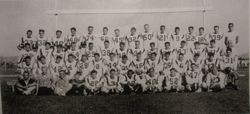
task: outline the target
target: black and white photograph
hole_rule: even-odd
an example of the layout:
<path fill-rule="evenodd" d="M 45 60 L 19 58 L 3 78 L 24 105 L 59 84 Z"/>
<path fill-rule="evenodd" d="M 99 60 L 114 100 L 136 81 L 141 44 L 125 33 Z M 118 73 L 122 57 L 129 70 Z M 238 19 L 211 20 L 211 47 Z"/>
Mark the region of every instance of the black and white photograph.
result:
<path fill-rule="evenodd" d="M 249 98 L 249 0 L 0 0 L 0 110 L 0 114 L 130 114 L 246 114 L 250 114 Z"/>

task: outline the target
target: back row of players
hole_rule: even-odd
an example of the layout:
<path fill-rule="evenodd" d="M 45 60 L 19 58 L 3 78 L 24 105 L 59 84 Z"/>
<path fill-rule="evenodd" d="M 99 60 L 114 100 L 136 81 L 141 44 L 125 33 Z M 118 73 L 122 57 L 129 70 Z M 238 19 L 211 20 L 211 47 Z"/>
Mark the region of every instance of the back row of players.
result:
<path fill-rule="evenodd" d="M 219 26 L 214 26 L 214 31 L 208 35 L 204 33 L 204 27 L 199 28 L 199 34 L 195 36 L 193 26 L 188 27 L 188 33 L 184 35 L 180 33 L 180 27 L 175 27 L 174 34 L 169 34 L 165 32 L 166 27 L 164 25 L 160 26 L 160 32 L 157 33 L 151 32 L 148 24 L 144 24 L 144 32 L 138 35 L 135 27 L 132 27 L 130 31 L 130 35 L 122 36 L 119 29 L 115 29 L 113 37 L 108 34 L 108 28 L 104 26 L 102 35 L 98 37 L 93 32 L 95 27 L 89 26 L 88 29 L 88 33 L 82 36 L 78 36 L 74 27 L 70 29 L 71 35 L 64 37 L 62 35 L 62 31 L 58 30 L 56 32 L 56 37 L 51 39 L 45 36 L 45 30 L 40 29 L 38 38 L 32 36 L 32 30 L 27 30 L 27 36 L 22 38 L 21 44 L 17 46 L 20 51 L 19 62 L 19 66 L 21 74 L 27 72 L 34 78 L 38 80 L 48 76 L 52 78 L 54 83 L 58 80 L 63 70 L 67 75 L 69 80 L 75 79 L 75 74 L 80 75 L 81 79 L 86 80 L 93 80 L 90 75 L 95 72 L 98 80 L 105 78 L 105 80 L 113 80 L 108 76 L 114 71 L 118 77 L 123 77 L 127 82 L 132 77 L 128 77 L 129 71 L 138 76 L 144 76 L 146 81 L 144 85 L 152 85 L 152 83 L 149 84 L 147 80 L 153 79 L 158 80 L 164 80 L 168 79 L 170 85 L 166 85 L 170 90 L 174 88 L 180 90 L 181 86 L 188 87 L 185 89 L 192 90 L 190 85 L 197 85 L 194 90 L 199 91 L 203 82 L 209 90 L 212 82 L 207 80 L 209 73 L 214 69 L 218 69 L 221 71 L 236 72 L 237 68 L 237 57 L 236 48 L 238 44 L 238 35 L 233 31 L 234 23 L 228 23 L 228 32 L 224 34 L 219 32 Z M 227 81 L 224 75 L 214 75 L 215 83 L 219 83 L 219 87 L 224 88 Z M 237 77 L 232 81 L 235 88 L 237 89 Z M 157 77 L 150 77 L 153 73 Z M 162 86 L 157 86 L 159 91 Z M 223 79 L 217 80 L 218 77 Z M 173 77 L 173 72 L 176 72 Z M 48 84 L 43 85 L 48 87 Z M 161 81 L 157 83 L 164 83 Z M 178 80 L 180 80 L 180 86 Z"/>

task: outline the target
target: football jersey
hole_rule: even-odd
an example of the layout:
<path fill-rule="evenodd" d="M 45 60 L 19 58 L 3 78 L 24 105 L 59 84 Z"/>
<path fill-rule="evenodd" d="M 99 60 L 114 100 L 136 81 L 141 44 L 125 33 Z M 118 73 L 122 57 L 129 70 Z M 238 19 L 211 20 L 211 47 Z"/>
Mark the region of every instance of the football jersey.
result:
<path fill-rule="evenodd" d="M 85 76 L 88 75 L 93 68 L 93 67 L 90 61 L 80 61 L 77 63 L 78 71 L 81 71 L 83 75 L 84 74 Z"/>
<path fill-rule="evenodd" d="M 124 41 L 125 45 L 129 45 L 128 44 L 126 40 L 126 37 L 122 36 L 115 36 L 112 38 L 112 42 L 115 47 L 119 47 L 119 45 L 122 41 L 123 43 Z"/>
<path fill-rule="evenodd" d="M 58 63 L 57 64 L 54 60 L 50 65 L 51 65 L 51 71 L 55 74 L 59 75 L 59 72 L 62 70 L 66 70 L 66 68 L 65 64 L 63 60 L 62 60 Z"/>
<path fill-rule="evenodd" d="M 206 81 L 208 81 L 210 85 L 217 84 L 223 84 L 225 76 L 225 74 L 221 72 L 217 72 L 217 74 L 215 75 L 211 73 L 208 74 L 208 80 Z"/>
<path fill-rule="evenodd" d="M 44 64 L 40 62 L 39 61 L 37 65 L 39 66 L 37 68 L 39 69 L 37 69 L 39 74 L 42 75 L 40 74 L 45 74 L 45 75 L 50 73 L 49 70 L 49 62 L 47 62 Z"/>
<path fill-rule="evenodd" d="M 237 47 L 237 44 L 236 39 L 238 36 L 236 32 L 227 32 L 226 36 L 227 38 L 227 42 L 231 42 L 233 46 L 233 47 Z"/>
<path fill-rule="evenodd" d="M 186 43 L 189 48 L 194 47 L 194 42 L 199 40 L 197 38 L 194 34 L 189 34 L 189 33 L 185 35 L 185 39 Z"/>
<path fill-rule="evenodd" d="M 180 74 L 181 73 L 182 73 L 187 71 L 188 65 L 188 61 L 187 60 L 183 60 L 181 61 L 178 59 L 177 58 L 174 62 L 174 66 Z"/>
<path fill-rule="evenodd" d="M 40 50 L 41 54 L 47 58 L 45 59 L 51 59 L 52 53 L 53 50 L 51 49 L 45 49 L 45 47 L 42 47 Z"/>
<path fill-rule="evenodd" d="M 119 81 L 125 84 L 130 83 L 134 83 L 135 81 L 135 75 L 129 76 L 126 74 L 122 75 L 121 74 Z"/>
<path fill-rule="evenodd" d="M 207 47 L 206 50 L 206 54 L 208 57 L 208 53 L 213 53 L 215 55 L 213 56 L 217 58 L 218 57 L 219 57 L 220 52 L 220 48 L 216 47 Z"/>
<path fill-rule="evenodd" d="M 54 52 L 52 53 L 55 60 L 57 56 L 63 57 L 62 58 L 63 61 L 65 57 L 65 52 L 61 51 L 63 52 L 59 52 L 55 50 L 56 51 L 52 51 Z"/>
<path fill-rule="evenodd" d="M 104 63 L 102 59 L 101 59 L 98 61 L 94 60 L 92 61 L 93 69 L 97 71 L 97 72 L 102 74 L 103 72 L 104 69 L 105 71 L 104 67 Z"/>
<path fill-rule="evenodd" d="M 173 60 L 171 59 L 165 60 L 167 59 L 162 59 L 160 63 L 161 63 L 162 67 L 161 65 L 162 68 L 161 68 L 163 72 L 167 73 L 168 71 L 168 74 L 170 70 L 173 66 Z"/>
<path fill-rule="evenodd" d="M 111 60 L 112 59 L 107 59 L 105 63 L 108 68 L 111 69 L 117 69 L 118 61 L 117 59 Z"/>
<path fill-rule="evenodd" d="M 170 52 L 170 58 L 171 58 L 175 55 L 173 55 L 175 51 L 176 50 L 174 50 L 171 48 L 168 49 L 164 48 L 162 49 L 160 49 L 161 56 L 162 60 L 164 58 L 164 54 L 168 52 L 169 54 Z"/>
<path fill-rule="evenodd" d="M 126 37 L 127 43 L 128 41 L 128 46 L 131 47 L 135 47 L 135 41 L 139 41 L 142 46 L 143 44 L 142 45 L 143 41 L 141 38 L 141 36 L 140 38 L 137 34 L 133 35 L 129 34 L 131 35 L 127 35 Z"/>
<path fill-rule="evenodd" d="M 160 55 L 160 50 L 157 48 L 153 49 L 148 49 L 147 51 L 147 55 L 149 58 L 152 53 L 156 53 L 156 58 L 158 59 Z"/>
<path fill-rule="evenodd" d="M 141 74 L 139 75 L 135 75 L 135 82 L 138 84 L 145 85 L 146 81 L 146 75 L 145 74 Z"/>
<path fill-rule="evenodd" d="M 231 56 L 233 55 L 229 56 L 223 56 L 222 59 L 222 63 L 220 63 L 222 68 L 223 69 L 227 67 L 234 68 L 232 69 L 236 70 L 236 67 L 237 65 L 235 56 Z"/>
<path fill-rule="evenodd" d="M 159 64 L 159 60 L 155 59 L 156 60 L 148 59 L 145 61 L 145 65 L 147 70 L 151 68 L 155 68 L 155 70 L 159 70 L 158 67 L 159 67 L 158 64 Z"/>
<path fill-rule="evenodd" d="M 104 46 L 104 48 L 100 48 L 101 56 L 104 60 L 107 60 L 109 57 L 110 53 L 114 52 L 114 49 L 110 46 L 109 48 L 105 48 Z"/>
<path fill-rule="evenodd" d="M 110 87 L 117 87 L 118 86 L 119 78 L 118 76 L 110 77 L 112 76 L 107 76 L 106 78 L 106 82 L 107 84 L 106 85 Z"/>
<path fill-rule="evenodd" d="M 71 49 L 67 50 L 65 54 L 67 60 L 68 56 L 69 55 L 71 54 L 76 57 L 77 60 L 81 59 L 80 58 L 80 50 L 76 49 L 75 50 Z"/>
<path fill-rule="evenodd" d="M 117 56 L 120 60 L 121 59 L 123 55 L 128 55 L 128 50 L 127 49 L 121 50 L 120 48 L 116 50 Z"/>
<path fill-rule="evenodd" d="M 176 75 L 168 74 L 166 77 L 166 83 L 167 87 L 174 87 L 182 85 L 181 84 L 181 78 L 179 74 L 177 72 Z"/>
<path fill-rule="evenodd" d="M 133 66 L 135 69 L 134 70 L 144 71 L 145 69 L 145 61 L 144 60 L 140 60 L 140 62 L 138 59 L 134 59 L 132 62 Z"/>
<path fill-rule="evenodd" d="M 84 53 L 84 54 L 88 55 L 88 59 L 91 61 L 92 60 L 94 60 L 94 55 L 95 53 L 99 53 L 99 51 L 98 50 L 94 48 L 95 49 L 89 50 L 91 49 L 86 49 Z"/>
<path fill-rule="evenodd" d="M 70 76 L 71 79 L 73 76 L 73 74 L 74 76 L 77 70 L 77 61 L 75 61 L 69 62 L 67 59 L 66 62 L 66 67 Z"/>
<path fill-rule="evenodd" d="M 37 39 L 37 41 L 38 47 L 45 46 L 45 43 L 50 41 L 49 40 L 49 39 L 44 37 L 40 38 L 39 36 Z"/>
<path fill-rule="evenodd" d="M 189 69 L 191 69 L 191 65 L 193 64 L 197 65 L 199 70 L 201 70 L 203 63 L 204 62 L 201 57 L 199 59 L 195 61 L 194 59 L 190 59 L 189 62 Z"/>
<path fill-rule="evenodd" d="M 201 58 L 203 58 L 205 53 L 205 49 L 200 48 L 194 49 L 196 48 L 192 48 L 191 47 L 190 52 L 194 57 L 195 54 L 199 54 Z"/>
<path fill-rule="evenodd" d="M 202 49 L 203 47 L 203 49 L 207 47 L 206 43 L 207 45 L 209 41 L 208 42 L 206 34 L 202 34 L 204 35 L 197 35 L 196 37 L 201 46 Z"/>
<path fill-rule="evenodd" d="M 210 69 L 214 66 L 218 67 L 219 62 L 217 58 L 213 58 L 212 60 L 206 59 L 204 60 L 204 64 L 207 69 Z"/>
<path fill-rule="evenodd" d="M 185 47 L 181 48 L 183 47 L 178 47 L 180 48 L 176 48 L 176 56 L 177 58 L 179 54 L 182 53 L 183 53 L 186 58 L 187 56 L 185 55 L 189 55 L 189 48 Z"/>
<path fill-rule="evenodd" d="M 61 45 L 64 46 L 65 39 L 62 37 L 58 38 L 53 38 L 52 41 L 53 42 L 55 46 Z"/>
<path fill-rule="evenodd" d="M 172 42 L 171 36 L 170 38 L 167 33 L 163 33 L 159 32 L 157 34 L 158 44 L 159 44 L 158 48 L 164 48 L 165 41 L 166 42 Z"/>
<path fill-rule="evenodd" d="M 67 38 L 65 40 L 66 45 L 71 46 L 73 41 L 74 42 L 77 44 L 78 47 L 81 40 L 80 36 L 74 36 L 70 35 L 72 36 L 67 36 Z"/>
<path fill-rule="evenodd" d="M 100 87 L 101 83 L 102 83 L 102 79 L 97 77 L 95 78 L 90 77 L 92 76 L 87 76 L 86 78 L 86 82 L 88 85 L 89 86 L 92 88 L 90 89 Z"/>
<path fill-rule="evenodd" d="M 175 34 L 173 34 L 171 35 L 172 39 L 172 43 L 171 43 L 173 48 L 177 48 L 180 47 L 180 44 L 183 39 L 184 39 L 184 35 L 178 34 L 179 35 Z"/>
<path fill-rule="evenodd" d="M 118 64 L 118 69 L 120 74 L 122 74 L 122 75 L 127 73 L 127 72 L 130 68 L 130 62 L 128 61 L 125 63 L 124 64 L 121 60 Z"/>
<path fill-rule="evenodd" d="M 135 58 L 138 53 L 141 53 L 143 56 L 145 51 L 144 49 L 140 47 L 139 48 L 133 47 L 135 48 L 132 48 L 129 50 L 130 54 L 131 57 L 132 55 L 132 59 L 136 59 Z"/>
<path fill-rule="evenodd" d="M 151 42 L 155 42 L 156 47 L 157 45 L 157 41 L 155 37 L 154 39 L 154 35 L 153 32 L 146 32 L 148 33 L 143 32 L 143 34 L 142 32 L 140 36 L 144 43 L 142 44 L 144 44 L 144 48 L 147 49 L 151 46 L 149 45 Z"/>
<path fill-rule="evenodd" d="M 29 37 L 22 37 L 22 41 L 24 41 L 21 43 L 27 44 L 25 43 L 29 43 L 31 46 L 36 44 L 37 39 L 33 37 L 27 38 Z"/>
<path fill-rule="evenodd" d="M 192 84 L 197 83 L 201 84 L 202 80 L 202 78 L 201 71 L 199 70 L 189 70 L 188 72 L 187 70 L 186 80 L 188 84 Z"/>
<path fill-rule="evenodd" d="M 216 46 L 219 47 L 224 47 L 225 46 L 224 42 L 225 42 L 224 34 L 221 34 L 217 33 L 219 34 L 212 33 L 210 34 L 209 35 L 209 39 L 211 40 L 215 40 L 216 42 Z"/>
<path fill-rule="evenodd" d="M 155 73 L 154 76 L 145 75 L 147 76 L 145 76 L 146 80 L 146 84 L 149 85 L 156 85 L 161 82 L 158 81 L 158 73 Z"/>
<path fill-rule="evenodd" d="M 33 74 L 34 66 L 32 65 L 35 65 L 31 63 L 30 65 L 29 63 L 29 65 L 24 62 L 22 62 L 21 67 L 21 73 L 22 75 L 24 71 L 27 71 L 31 74 Z"/>

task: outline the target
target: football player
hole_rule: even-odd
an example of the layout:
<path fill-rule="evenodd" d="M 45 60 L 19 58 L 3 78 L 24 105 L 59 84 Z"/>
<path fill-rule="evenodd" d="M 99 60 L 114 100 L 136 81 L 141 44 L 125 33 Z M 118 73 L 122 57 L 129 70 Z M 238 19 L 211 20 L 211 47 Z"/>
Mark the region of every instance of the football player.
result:
<path fill-rule="evenodd" d="M 145 60 L 145 69 L 148 70 L 151 68 L 156 68 L 154 69 L 159 70 L 159 67 L 161 66 L 158 65 L 160 61 L 159 60 L 158 58 L 157 60 L 157 55 L 154 51 L 152 54 L 151 52 L 150 58 L 146 59 Z"/>
<path fill-rule="evenodd" d="M 95 95 L 99 93 L 101 88 L 101 86 L 102 88 L 104 83 L 103 78 L 98 78 L 101 76 L 98 76 L 98 74 L 96 70 L 92 70 L 94 71 L 91 71 L 90 75 L 86 77 L 85 89 L 88 96 L 89 95 Z"/>
<path fill-rule="evenodd" d="M 100 37 L 100 39 L 98 43 L 100 45 L 96 45 L 102 48 L 103 47 L 105 46 L 103 46 L 104 42 L 104 41 L 108 41 L 111 42 L 112 40 L 108 33 L 108 27 L 103 27 L 103 33 Z"/>
<path fill-rule="evenodd" d="M 131 47 L 129 50 L 130 58 L 131 60 L 135 59 L 137 54 L 140 53 L 144 56 L 145 49 L 142 47 L 140 43 L 141 43 L 141 42 L 137 40 L 133 43 L 135 43 L 135 47 Z"/>
<path fill-rule="evenodd" d="M 128 55 L 128 49 L 126 47 L 124 42 L 121 42 L 119 48 L 120 49 L 116 49 L 117 58 L 120 59 L 121 59 L 123 55 Z"/>
<path fill-rule="evenodd" d="M 120 30 L 119 29 L 115 29 L 114 32 L 115 34 L 113 38 L 112 39 L 112 46 L 117 49 L 119 46 L 120 42 L 124 42 L 126 46 L 127 44 L 128 46 L 128 43 L 126 39 L 126 37 L 120 35 Z M 111 42 L 110 41 L 110 43 L 111 43 Z"/>
<path fill-rule="evenodd" d="M 37 81 L 31 78 L 30 79 L 30 75 L 28 71 L 24 71 L 22 75 L 23 79 L 18 80 L 18 81 L 15 85 L 15 93 L 21 95 L 34 95 L 36 91 L 36 89 L 38 85 L 37 86 Z"/>
<path fill-rule="evenodd" d="M 180 28 L 179 27 L 175 27 L 175 29 L 174 34 L 171 35 L 173 43 L 173 46 L 171 47 L 175 48 L 179 48 L 180 46 L 180 42 L 184 39 L 184 35 L 180 34 Z"/>
<path fill-rule="evenodd" d="M 135 73 L 141 75 L 139 74 L 145 73 L 145 62 L 143 58 L 142 60 L 142 54 L 141 53 L 137 53 L 135 60 L 134 58 L 131 65 L 135 72 Z"/>
<path fill-rule="evenodd" d="M 64 45 L 65 40 L 64 37 L 60 36 L 62 35 L 62 31 L 61 30 L 57 30 L 56 33 L 56 37 L 52 39 L 53 46 Z"/>
<path fill-rule="evenodd" d="M 113 69 L 117 70 L 118 60 L 115 56 L 115 53 L 110 53 L 109 57 L 106 61 L 105 59 L 105 64 L 107 68 L 106 69 L 108 70 Z M 110 71 L 105 71 L 105 73 L 108 72 Z"/>
<path fill-rule="evenodd" d="M 137 36 L 136 29 L 137 28 L 133 27 L 130 29 L 130 35 L 128 35 L 127 34 L 126 39 L 128 43 L 129 48 L 130 47 L 133 48 L 135 47 L 135 43 L 136 41 L 140 43 L 141 45 L 143 42 L 143 41 L 141 37 L 140 38 L 138 34 Z"/>
<path fill-rule="evenodd" d="M 68 80 L 69 79 L 72 79 L 74 75 L 77 71 L 77 61 L 75 56 L 71 54 L 69 54 L 67 59 L 66 60 L 65 65 L 66 63 L 67 73 L 69 76 Z"/>
<path fill-rule="evenodd" d="M 207 47 L 205 53 L 206 51 L 206 57 L 208 53 L 213 53 L 215 58 L 218 58 L 220 55 L 221 49 L 215 45 L 216 43 L 215 42 L 217 41 L 213 40 L 210 40 L 210 45 Z"/>
<path fill-rule="evenodd" d="M 99 53 L 95 53 L 94 55 L 94 59 L 91 64 L 93 65 L 93 70 L 97 71 L 97 75 L 100 76 L 103 76 L 104 75 L 104 71 L 106 71 L 106 69 L 104 65 L 104 60 L 102 59 L 101 58 Z M 99 78 L 101 77 L 97 77 Z"/>
<path fill-rule="evenodd" d="M 68 75 L 66 74 L 65 70 L 61 70 L 60 69 L 58 78 L 54 83 L 54 93 L 57 95 L 61 96 L 65 96 L 68 91 L 72 88 L 72 86 L 69 82 L 69 80 L 70 80 Z"/>
<path fill-rule="evenodd" d="M 85 77 L 91 73 L 89 72 L 93 69 L 93 65 L 91 60 L 90 62 L 88 59 L 88 56 L 86 55 L 82 55 L 82 56 L 80 60 L 77 64 L 77 66 L 78 70 L 77 70 L 79 73 L 80 71 L 83 76 L 84 77 Z"/>
<path fill-rule="evenodd" d="M 196 36 L 198 41 L 200 44 L 202 49 L 206 48 L 209 44 L 209 41 L 207 40 L 207 36 L 204 32 L 204 27 L 200 27 L 199 30 L 199 32 L 197 36 Z"/>
<path fill-rule="evenodd" d="M 146 78 L 146 84 L 145 82 L 146 86 L 146 92 L 153 92 L 153 93 L 157 92 L 161 92 L 163 88 L 162 87 L 163 82 L 164 78 L 163 76 L 159 76 L 161 75 L 153 69 L 155 68 L 150 68 L 147 73 Z"/>
<path fill-rule="evenodd" d="M 124 75 L 120 75 L 119 80 L 120 88 L 119 86 L 119 91 L 122 93 L 126 94 L 130 94 L 134 92 L 135 92 L 135 84 L 136 86 L 135 80 L 135 76 L 133 70 L 127 70 L 127 71 Z"/>
<path fill-rule="evenodd" d="M 170 92 L 174 91 L 172 92 L 179 92 L 185 89 L 184 88 L 182 85 L 182 78 L 175 68 L 171 68 L 170 71 L 170 73 L 165 75 L 166 77 L 166 82 L 165 80 L 166 86 L 163 88 L 167 91 Z"/>
<path fill-rule="evenodd" d="M 107 40 L 105 41 L 104 42 L 104 48 L 100 48 L 101 56 L 102 59 L 107 60 L 108 60 L 110 53 L 114 52 L 114 50 L 112 46 L 111 46 L 109 41 Z"/>
<path fill-rule="evenodd" d="M 165 25 L 161 25 L 160 27 L 160 31 L 161 32 L 157 33 L 158 44 L 158 48 L 163 49 L 163 48 L 165 44 L 165 42 L 171 42 L 172 41 L 171 37 L 169 37 L 167 33 L 165 31 L 166 28 Z"/>
<path fill-rule="evenodd" d="M 85 82 L 85 78 L 82 74 L 82 72 L 76 72 L 76 73 L 73 78 L 69 80 L 69 82 L 72 86 L 72 88 L 65 94 L 68 95 L 84 95 L 84 90 L 85 86 L 84 88 Z"/>
<path fill-rule="evenodd" d="M 164 48 L 161 48 L 160 51 L 161 55 L 161 59 L 163 59 L 165 53 L 170 53 L 170 58 L 174 57 L 174 55 L 175 49 L 171 48 L 170 42 L 165 42 L 164 44 Z"/>
<path fill-rule="evenodd" d="M 80 53 L 79 46 L 78 48 L 76 42 L 71 42 L 71 46 L 65 53 L 65 58 L 67 61 L 68 57 L 67 59 L 68 55 L 72 54 L 72 56 L 73 54 L 75 58 L 76 56 L 76 60 L 79 60 L 80 58 Z"/>
<path fill-rule="evenodd" d="M 209 34 L 209 39 L 211 40 L 215 40 L 216 44 L 215 43 L 216 47 L 223 48 L 224 47 L 226 42 L 225 39 L 224 34 L 221 34 L 219 31 L 219 27 L 220 26 L 216 25 L 214 27 L 214 32 Z"/>
<path fill-rule="evenodd" d="M 123 55 L 122 58 L 118 63 L 118 64 L 117 68 L 120 75 L 125 75 L 127 72 L 132 66 L 131 62 L 129 61 L 127 56 L 125 55 Z"/>
<path fill-rule="evenodd" d="M 45 46 L 46 41 L 47 42 L 51 42 L 50 41 L 46 36 L 45 38 L 45 30 L 43 29 L 39 29 L 39 35 L 37 39 L 37 44 L 39 49 L 41 46 Z"/>
<path fill-rule="evenodd" d="M 188 49 L 189 48 L 192 48 L 194 43 L 194 42 L 198 41 L 198 40 L 194 34 L 193 31 L 194 31 L 194 27 L 193 26 L 189 26 L 188 28 L 188 32 L 185 36 L 185 40 L 187 44 Z"/>
<path fill-rule="evenodd" d="M 197 65 L 193 63 L 191 65 L 191 69 L 188 71 L 187 72 L 185 77 L 187 85 L 186 86 L 186 87 L 189 92 L 193 92 L 193 91 L 197 92 L 201 92 L 201 87 L 203 74 L 202 74 L 201 70 L 199 70 Z"/>
<path fill-rule="evenodd" d="M 103 87 L 102 86 L 101 91 L 107 94 L 114 94 L 119 93 L 118 85 L 119 81 L 119 77 L 115 69 L 111 69 L 109 73 L 105 76 L 105 81 Z"/>
<path fill-rule="evenodd" d="M 70 28 L 71 35 L 67 36 L 66 40 L 65 38 L 65 43 L 66 49 L 70 49 L 70 48 L 72 44 L 72 42 L 75 42 L 78 48 L 80 45 L 81 40 L 79 36 L 77 36 L 76 32 L 77 34 L 77 31 L 75 27 L 71 27 L 73 28 Z"/>
<path fill-rule="evenodd" d="M 149 24 L 145 24 L 144 27 L 144 32 L 140 34 L 140 36 L 144 43 L 143 42 L 144 46 L 144 49 L 147 49 L 145 50 L 149 49 L 150 46 L 148 45 L 152 42 L 154 42 L 157 46 L 157 40 L 154 36 L 153 32 L 150 31 L 150 27 Z"/>
<path fill-rule="evenodd" d="M 205 49 L 200 47 L 200 43 L 197 41 L 195 42 L 194 43 L 194 48 L 190 48 L 190 52 L 191 56 L 194 56 L 195 54 L 199 54 L 201 58 L 204 58 L 205 54 Z"/>
<path fill-rule="evenodd" d="M 66 66 L 64 61 L 61 56 L 57 56 L 54 60 L 53 58 L 50 65 L 50 70 L 52 74 L 52 76 L 55 78 L 53 79 L 59 78 L 54 76 L 59 76 L 59 71 L 64 70 L 66 70 Z"/>

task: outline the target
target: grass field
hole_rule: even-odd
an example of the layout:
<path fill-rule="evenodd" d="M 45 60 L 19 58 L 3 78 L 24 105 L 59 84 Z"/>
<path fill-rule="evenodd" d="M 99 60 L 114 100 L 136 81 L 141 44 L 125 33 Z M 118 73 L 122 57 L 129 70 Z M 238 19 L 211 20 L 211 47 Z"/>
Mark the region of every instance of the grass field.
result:
<path fill-rule="evenodd" d="M 101 96 L 68 96 L 64 97 L 54 96 L 17 96 L 12 94 L 10 86 L 6 86 L 6 80 L 9 80 L 11 78 L 2 78 L 2 84 L 3 114 L 17 114 L 21 113 L 36 114 L 56 114 L 71 113 L 75 114 L 77 113 L 82 114 L 86 113 L 87 114 L 119 113 L 134 114 L 141 114 L 147 113 L 151 114 L 164 113 L 187 113 L 192 114 L 197 113 L 205 113 L 209 114 L 220 113 L 230 113 L 234 114 L 243 113 L 249 113 L 249 93 L 248 70 L 244 72 L 246 76 L 240 78 L 240 90 L 236 91 L 237 90 L 227 89 L 223 91 L 215 93 L 214 92 L 192 93 L 162 93 L 154 94 L 132 95 L 123 95 Z"/>

